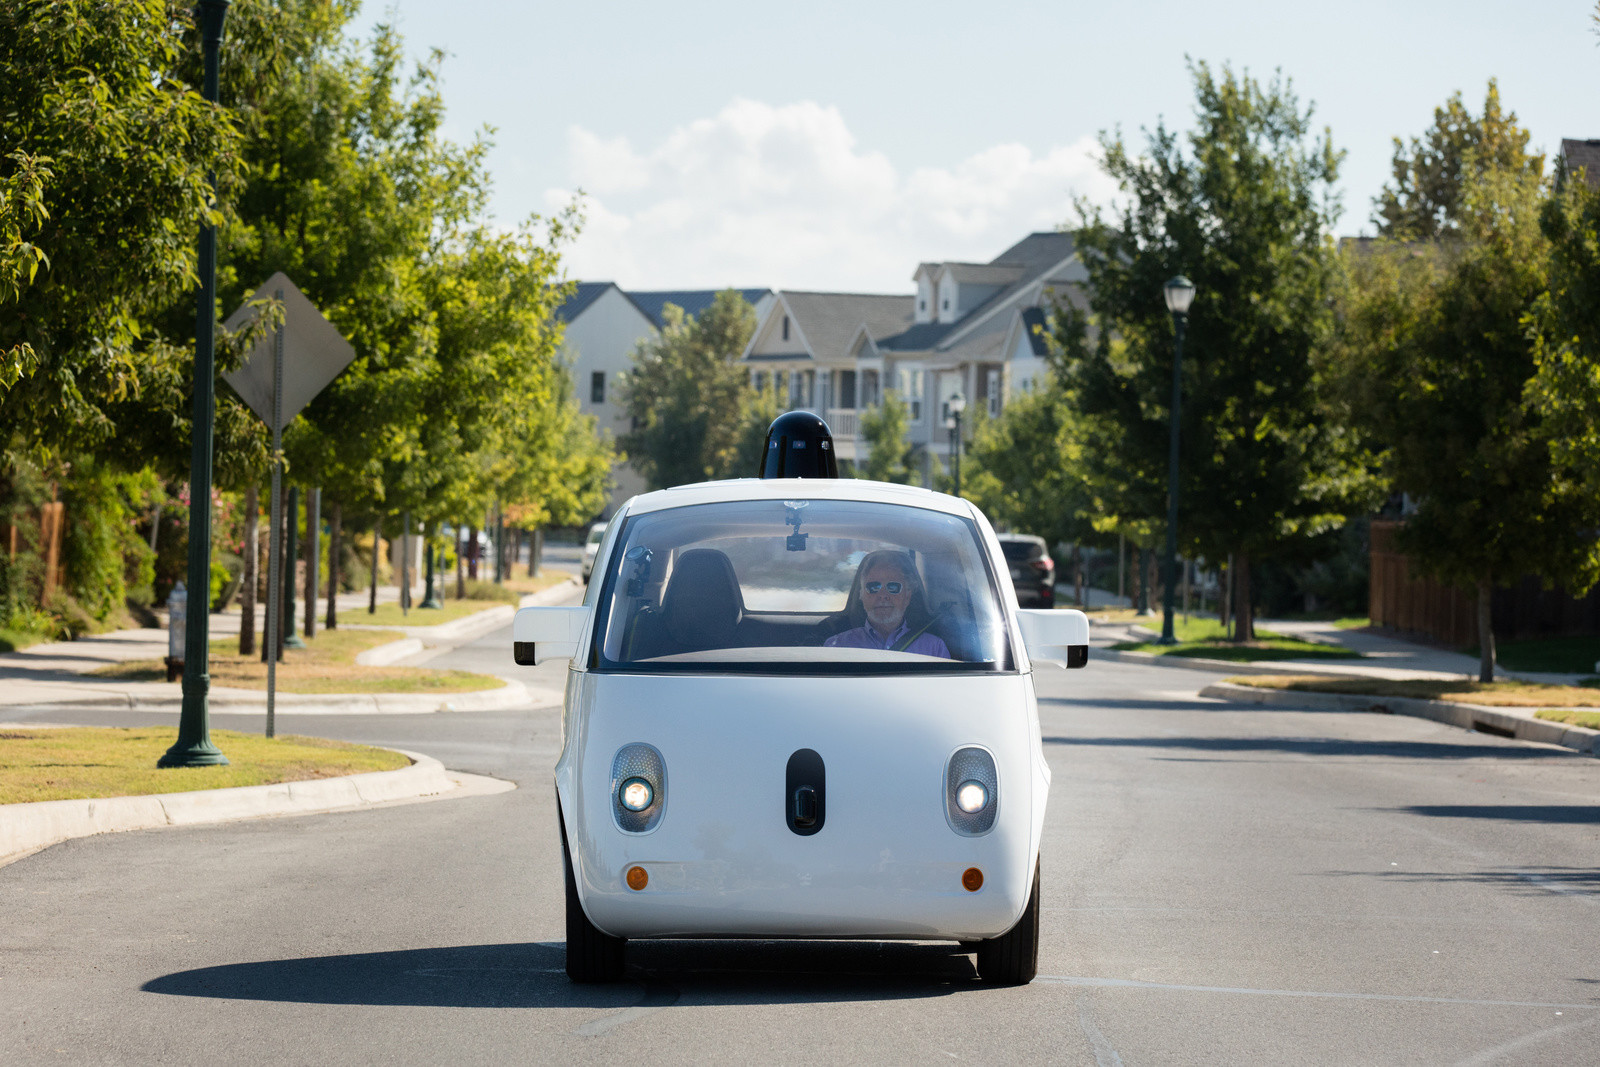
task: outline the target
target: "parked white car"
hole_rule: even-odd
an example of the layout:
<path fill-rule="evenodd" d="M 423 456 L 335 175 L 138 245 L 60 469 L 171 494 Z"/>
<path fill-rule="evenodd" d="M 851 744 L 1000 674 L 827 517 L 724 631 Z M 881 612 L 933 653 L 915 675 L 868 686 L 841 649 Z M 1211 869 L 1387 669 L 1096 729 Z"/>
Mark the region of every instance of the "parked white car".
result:
<path fill-rule="evenodd" d="M 585 540 L 581 569 L 582 573 L 582 579 L 586 584 L 590 580 L 598 550 L 608 524 L 604 522 L 597 522 L 590 527 Z"/>
<path fill-rule="evenodd" d="M 1032 673 L 1041 660 L 1081 667 L 1087 658 L 1089 622 L 1078 610 L 1019 610 L 1001 546 L 984 515 L 964 500 L 911 487 L 866 481 L 782 478 L 697 484 L 636 496 L 610 520 L 582 606 L 522 608 L 513 623 L 517 663 L 571 657 L 556 781 L 566 875 L 567 972 L 577 982 L 620 978 L 627 939 L 765 937 L 953 940 L 975 948 L 980 978 L 1000 985 L 1028 982 L 1036 974 L 1039 925 L 1039 852 L 1050 774 L 1042 751 Z"/>

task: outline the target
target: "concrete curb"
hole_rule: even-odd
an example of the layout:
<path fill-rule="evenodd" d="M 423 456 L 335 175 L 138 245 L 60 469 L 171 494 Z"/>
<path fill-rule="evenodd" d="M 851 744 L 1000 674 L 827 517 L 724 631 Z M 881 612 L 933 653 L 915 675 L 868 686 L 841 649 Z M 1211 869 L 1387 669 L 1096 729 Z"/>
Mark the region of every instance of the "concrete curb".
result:
<path fill-rule="evenodd" d="M 422 652 L 425 646 L 420 638 L 408 637 L 377 646 L 359 653 L 355 657 L 355 664 L 365 666 L 386 666 L 406 657 Z"/>
<path fill-rule="evenodd" d="M 1325 669 L 1290 661 L 1279 661 L 1272 663 L 1235 662 L 1183 656 L 1174 656 L 1096 647 L 1091 647 L 1090 662 L 1099 659 L 1153 666 L 1202 671 L 1232 675 L 1281 674 L 1311 675 L 1334 678 L 1350 678 L 1350 672 Z"/>
<path fill-rule="evenodd" d="M 265 817 L 327 813 L 395 801 L 447 794 L 459 788 L 436 759 L 417 753 L 397 749 L 413 761 L 409 767 L 388 771 L 260 786 L 138 796 L 56 801 L 0 806 L 0 864 L 68 839 L 104 833 L 172 826 L 186 826 Z"/>
<path fill-rule="evenodd" d="M 1600 757 L 1600 731 L 1539 719 L 1498 708 L 1413 698 L 1311 692 L 1253 687 L 1222 682 L 1203 687 L 1198 695 L 1244 703 L 1285 705 L 1313 710 L 1340 710 L 1397 714 L 1427 719 L 1468 730 L 1476 730 L 1522 740 L 1555 745 Z"/>

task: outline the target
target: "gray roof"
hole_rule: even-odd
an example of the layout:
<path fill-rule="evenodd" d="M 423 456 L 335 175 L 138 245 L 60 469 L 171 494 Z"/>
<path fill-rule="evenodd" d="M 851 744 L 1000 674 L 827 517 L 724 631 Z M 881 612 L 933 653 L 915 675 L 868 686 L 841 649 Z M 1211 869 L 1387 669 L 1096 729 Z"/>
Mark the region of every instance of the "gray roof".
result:
<path fill-rule="evenodd" d="M 816 359 L 838 360 L 850 357 L 847 348 L 863 325 L 875 341 L 902 333 L 912 324 L 914 297 L 909 295 L 885 295 L 806 292 L 783 290 L 780 294 Z"/>
<path fill-rule="evenodd" d="M 984 264 L 950 263 L 945 265 L 958 281 L 979 284 L 1007 284 L 1017 281 L 1026 270 L 1024 264 Z"/>
<path fill-rule="evenodd" d="M 570 323 L 580 315 L 606 290 L 616 284 L 612 282 L 578 282 L 572 295 L 556 309 L 556 316 L 564 323 Z"/>
<path fill-rule="evenodd" d="M 666 291 L 628 291 L 628 295 L 659 329 L 665 327 L 664 310 L 666 304 L 671 303 L 681 308 L 689 318 L 694 318 L 710 307 L 720 290 L 670 290 Z M 746 288 L 737 290 L 746 301 L 754 305 L 771 292 L 765 288 Z"/>
<path fill-rule="evenodd" d="M 1600 139 L 1579 140 L 1575 139 L 1563 139 L 1561 152 L 1568 170 L 1574 172 L 1580 168 L 1585 168 L 1586 183 L 1593 187 L 1600 187 Z"/>

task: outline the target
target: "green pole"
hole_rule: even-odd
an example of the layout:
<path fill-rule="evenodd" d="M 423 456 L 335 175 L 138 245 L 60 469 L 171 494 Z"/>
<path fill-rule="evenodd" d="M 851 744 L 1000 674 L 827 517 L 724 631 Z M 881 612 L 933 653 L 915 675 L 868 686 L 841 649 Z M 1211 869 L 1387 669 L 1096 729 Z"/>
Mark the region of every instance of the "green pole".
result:
<path fill-rule="evenodd" d="M 200 288 L 197 299 L 197 327 L 192 424 L 188 566 L 188 587 L 200 610 L 189 613 L 185 636 L 185 663 L 178 739 L 158 760 L 158 768 L 226 765 L 229 761 L 210 741 L 208 715 L 209 672 L 208 667 L 209 640 L 212 461 L 215 361 L 215 300 L 216 230 L 209 222 L 200 228 L 198 267 Z M 200 0 L 196 9 L 204 52 L 203 98 L 213 103 L 218 100 L 220 49 L 228 0 Z"/>

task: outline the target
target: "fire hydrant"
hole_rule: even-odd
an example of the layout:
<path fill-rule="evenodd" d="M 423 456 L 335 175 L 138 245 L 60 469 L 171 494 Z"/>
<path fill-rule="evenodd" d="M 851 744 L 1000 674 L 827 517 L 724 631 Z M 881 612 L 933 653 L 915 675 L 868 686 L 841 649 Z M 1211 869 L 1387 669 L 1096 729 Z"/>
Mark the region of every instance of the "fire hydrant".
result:
<path fill-rule="evenodd" d="M 183 581 L 178 581 L 169 593 L 167 600 L 169 616 L 169 651 L 165 661 L 167 682 L 173 682 L 183 674 L 185 663 L 187 592 Z"/>

